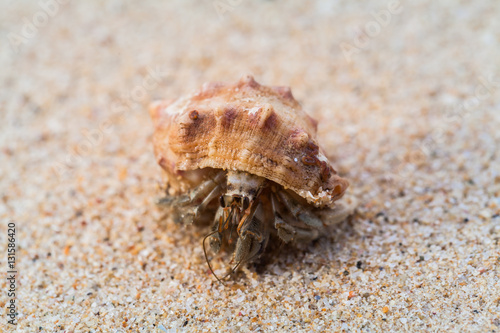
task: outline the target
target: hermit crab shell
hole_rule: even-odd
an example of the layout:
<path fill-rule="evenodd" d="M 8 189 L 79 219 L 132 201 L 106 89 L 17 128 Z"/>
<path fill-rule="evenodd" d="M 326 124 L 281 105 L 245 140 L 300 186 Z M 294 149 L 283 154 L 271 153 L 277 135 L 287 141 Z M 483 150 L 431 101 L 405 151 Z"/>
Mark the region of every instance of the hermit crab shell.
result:
<path fill-rule="evenodd" d="M 260 85 L 249 75 L 234 84 L 207 83 L 198 91 L 172 102 L 164 101 L 153 103 L 150 110 L 155 126 L 153 141 L 157 161 L 166 172 L 169 184 L 175 191 L 185 191 L 197 184 L 207 168 L 242 171 L 263 177 L 293 191 L 317 207 L 333 206 L 334 201 L 342 197 L 349 184 L 346 180 L 338 176 L 323 152 L 317 141 L 317 122 L 304 112 L 288 87 L 271 87 Z"/>

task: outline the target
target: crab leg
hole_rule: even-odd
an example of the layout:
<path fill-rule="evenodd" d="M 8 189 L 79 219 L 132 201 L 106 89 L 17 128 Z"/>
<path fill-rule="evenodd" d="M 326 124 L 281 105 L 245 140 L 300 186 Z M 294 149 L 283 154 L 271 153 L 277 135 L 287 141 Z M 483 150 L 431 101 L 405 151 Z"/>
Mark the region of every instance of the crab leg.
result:
<path fill-rule="evenodd" d="M 199 217 L 199 213 L 205 209 L 209 203 L 217 197 L 220 196 L 223 190 L 223 185 L 219 184 L 214 188 L 213 188 L 211 192 L 206 196 L 200 204 L 200 205 L 196 207 L 195 212 L 195 218 Z"/>
<path fill-rule="evenodd" d="M 280 239 L 286 243 L 287 243 L 293 240 L 296 233 L 295 228 L 284 221 L 279 215 L 275 195 L 273 192 L 270 196 L 271 201 L 271 205 L 274 221 L 274 225 L 277 230 L 277 233 Z"/>
<path fill-rule="evenodd" d="M 157 204 L 161 206 L 169 206 L 173 208 L 174 212 L 174 220 L 176 223 L 187 224 L 191 223 L 199 217 L 199 213 L 206 208 L 209 203 L 219 195 L 222 193 L 224 187 L 223 182 L 225 176 L 225 172 L 220 172 L 212 179 L 207 180 L 187 194 L 176 197 L 166 196 L 158 200 Z"/>
<path fill-rule="evenodd" d="M 299 203 L 292 198 L 289 194 L 282 190 L 278 190 L 277 194 L 279 198 L 284 205 L 292 214 L 295 217 L 306 225 L 316 229 L 323 229 L 324 227 L 322 221 L 309 210 Z"/>
<path fill-rule="evenodd" d="M 208 179 L 192 190 L 188 194 L 182 195 L 178 197 L 173 197 L 168 195 L 156 201 L 158 205 L 169 205 L 173 204 L 180 205 L 186 205 L 191 204 L 199 200 L 205 196 L 213 190 L 217 185 L 221 184 L 225 176 L 225 172 L 220 172 L 212 179 Z"/>
<path fill-rule="evenodd" d="M 251 215 L 251 218 L 247 219 L 250 222 L 242 224 L 244 225 L 239 234 L 240 236 L 238 240 L 234 254 L 234 260 L 239 263 L 232 269 L 235 270 L 241 263 L 249 260 L 255 256 L 263 247 L 262 245 L 267 243 L 268 236 L 265 231 L 265 227 L 262 219 L 255 215 L 255 211 L 263 206 L 260 202 L 255 205 L 255 209 Z"/>

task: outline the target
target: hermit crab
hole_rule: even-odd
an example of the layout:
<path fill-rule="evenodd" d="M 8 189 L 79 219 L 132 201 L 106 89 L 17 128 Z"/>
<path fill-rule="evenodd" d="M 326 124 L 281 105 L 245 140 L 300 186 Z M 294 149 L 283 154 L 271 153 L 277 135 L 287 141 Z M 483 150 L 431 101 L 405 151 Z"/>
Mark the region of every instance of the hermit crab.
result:
<path fill-rule="evenodd" d="M 231 268 L 226 276 L 245 263 L 259 257 L 265 250 L 271 238 L 285 243 L 315 240 L 324 233 L 326 226 L 342 220 L 352 213 L 352 205 L 339 205 L 334 203 L 344 195 L 348 182 L 337 174 L 316 141 L 317 122 L 303 111 L 288 87 L 264 86 L 256 82 L 252 76 L 245 76 L 235 84 L 205 83 L 200 90 L 174 101 L 159 101 L 151 104 L 150 111 L 155 127 L 153 141 L 156 158 L 166 177 L 165 197 L 158 200 L 159 206 L 169 207 L 169 213 L 175 222 L 183 224 L 195 224 L 211 223 L 211 230 L 201 242 L 209 268 L 217 279 L 207 256 L 207 243 L 214 254 L 224 249 L 232 253 Z"/>

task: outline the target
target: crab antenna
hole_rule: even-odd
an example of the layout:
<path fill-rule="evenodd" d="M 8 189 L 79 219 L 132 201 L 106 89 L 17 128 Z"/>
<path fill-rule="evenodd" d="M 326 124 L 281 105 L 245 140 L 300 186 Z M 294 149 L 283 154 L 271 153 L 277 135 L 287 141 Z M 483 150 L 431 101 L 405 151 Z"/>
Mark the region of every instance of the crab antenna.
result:
<path fill-rule="evenodd" d="M 230 274 L 235 273 L 237 269 L 238 269 L 240 265 L 246 261 L 250 260 L 258 255 L 254 255 L 253 257 L 246 259 L 248 260 L 242 259 L 239 261 L 237 263 L 224 277 L 221 278 L 224 279 L 230 275 Z"/>
<path fill-rule="evenodd" d="M 238 268 L 244 261 L 245 260 L 240 260 L 228 273 L 221 278 L 220 278 L 219 282 L 224 283 L 223 280 L 227 278 L 230 275 L 235 272 Z M 215 277 L 215 274 L 214 275 Z"/>
<path fill-rule="evenodd" d="M 234 205 L 229 212 L 226 218 L 227 219 L 223 219 L 223 224 L 221 225 L 222 229 L 220 231 L 224 230 L 228 228 L 228 223 L 230 222 L 235 210 L 234 209 Z"/>
<path fill-rule="evenodd" d="M 205 236 L 202 242 L 204 254 L 207 264 L 211 272 L 214 276 L 219 282 L 223 283 L 223 281 L 217 276 L 212 268 L 210 261 L 208 258 L 206 250 L 205 242 L 207 238 L 218 232 L 217 230 L 215 231 L 214 231 Z"/>
<path fill-rule="evenodd" d="M 207 238 L 226 229 L 228 227 L 228 223 L 232 220 L 237 221 L 238 217 L 236 213 L 236 206 L 232 206 L 230 211 L 226 219 L 221 218 L 222 225 L 221 223 L 218 230 L 216 230 L 208 234 L 204 237 L 202 242 L 205 259 L 209 268 L 211 272 L 220 284 L 225 282 L 223 280 L 227 278 L 230 274 L 234 273 L 245 260 L 243 259 L 239 261 L 233 268 L 231 268 L 229 272 L 220 278 L 216 275 L 212 267 L 209 259 L 207 254 L 206 247 L 205 243 Z M 242 224 L 243 220 L 247 221 L 249 217 L 251 219 L 255 213 L 257 204 L 254 209 L 253 206 L 248 217 L 248 215 L 238 224 Z M 231 223 L 231 227 L 230 234 L 231 236 L 235 223 Z"/>
<path fill-rule="evenodd" d="M 249 209 L 247 209 L 248 211 L 241 219 L 238 223 L 237 231 L 238 235 L 240 235 L 240 231 L 247 222 L 250 223 L 252 219 L 253 219 L 258 208 L 261 203 L 258 199 L 257 197 L 250 205 Z"/>
<path fill-rule="evenodd" d="M 236 271 L 239 267 L 244 261 L 243 259 L 239 261 L 231 270 L 226 276 L 228 276 Z"/>
<path fill-rule="evenodd" d="M 237 220 L 238 222 L 239 215 L 235 208 L 235 206 L 233 206 L 231 212 L 231 221 L 232 219 L 231 227 L 229 235 L 229 239 L 233 238 L 232 237 L 232 235 L 235 225 L 237 225 Z"/>

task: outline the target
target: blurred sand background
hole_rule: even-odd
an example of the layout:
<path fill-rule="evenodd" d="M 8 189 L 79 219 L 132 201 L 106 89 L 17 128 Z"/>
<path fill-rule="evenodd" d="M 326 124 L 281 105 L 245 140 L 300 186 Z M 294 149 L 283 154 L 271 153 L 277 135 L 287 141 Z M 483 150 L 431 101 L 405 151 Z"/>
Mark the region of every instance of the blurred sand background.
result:
<path fill-rule="evenodd" d="M 336 1 L 252 1 L 248 0 L 194 1 L 66 1 L 46 7 L 47 1 L 3 1 L 0 6 L 0 218 L 0 244 L 5 250 L 8 221 L 17 223 L 18 311 L 16 332 L 256 332 L 260 331 L 431 332 L 500 332 L 500 152 L 500 3 L 496 1 Z M 175 98 L 210 81 L 235 81 L 248 72 L 265 85 L 289 85 L 305 109 L 319 121 L 319 138 L 340 174 L 352 181 L 349 192 L 360 200 L 357 214 L 320 240 L 296 250 L 288 247 L 260 272 L 251 264 L 234 280 L 222 285 L 211 276 L 204 260 L 200 241 L 206 230 L 156 223 L 161 214 L 154 205 L 161 173 L 152 154 L 152 127 L 147 110 L 150 100 Z M 0 304 L 5 310 L 7 282 L 2 278 Z M 0 320 L 0 331 L 14 331 L 3 314 Z M 7 272 L 6 253 L 0 257 L 1 272 Z"/>

